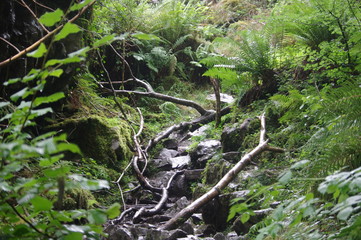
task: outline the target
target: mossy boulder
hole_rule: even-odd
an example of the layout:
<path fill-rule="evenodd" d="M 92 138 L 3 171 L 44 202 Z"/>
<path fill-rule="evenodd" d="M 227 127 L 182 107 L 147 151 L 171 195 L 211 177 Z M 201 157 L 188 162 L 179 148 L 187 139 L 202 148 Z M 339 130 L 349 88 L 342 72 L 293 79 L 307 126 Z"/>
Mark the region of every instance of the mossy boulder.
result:
<path fill-rule="evenodd" d="M 88 157 L 93 159 L 99 164 L 105 165 L 110 168 L 119 169 L 124 161 L 128 161 L 131 156 L 131 151 L 129 147 L 132 143 L 131 138 L 131 130 L 125 121 L 117 118 L 108 118 L 96 116 L 90 116 L 74 119 L 68 119 L 61 123 L 53 127 L 62 129 L 68 133 L 68 140 L 78 145 L 85 157 Z"/>

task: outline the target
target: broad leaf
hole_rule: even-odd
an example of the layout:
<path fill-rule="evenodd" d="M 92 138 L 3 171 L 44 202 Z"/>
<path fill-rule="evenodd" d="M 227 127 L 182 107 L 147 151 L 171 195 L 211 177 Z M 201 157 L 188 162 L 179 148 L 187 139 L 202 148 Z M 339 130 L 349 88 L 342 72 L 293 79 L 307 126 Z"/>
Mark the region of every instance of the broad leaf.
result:
<path fill-rule="evenodd" d="M 34 207 L 35 212 L 44 211 L 46 211 L 51 210 L 51 209 L 53 205 L 51 201 L 45 198 L 38 196 L 37 196 L 31 200 L 31 202 Z"/>
<path fill-rule="evenodd" d="M 115 36 L 113 33 L 112 35 L 108 35 L 96 41 L 93 45 L 94 48 L 96 48 L 105 44 L 109 44 L 110 43 L 114 40 Z"/>
<path fill-rule="evenodd" d="M 35 58 L 40 58 L 44 56 L 47 51 L 47 49 L 44 43 L 41 43 L 39 47 L 35 50 L 27 54 L 27 56 Z"/>
<path fill-rule="evenodd" d="M 41 23 L 46 26 L 49 27 L 53 26 L 61 20 L 64 14 L 62 10 L 60 9 L 58 9 L 52 12 L 48 12 L 42 15 L 39 19 L 40 23 Z"/>
<path fill-rule="evenodd" d="M 80 28 L 75 24 L 69 22 L 68 21 L 57 35 L 56 35 L 54 40 L 57 41 L 58 41 L 65 38 L 70 34 L 76 33 L 80 31 Z"/>

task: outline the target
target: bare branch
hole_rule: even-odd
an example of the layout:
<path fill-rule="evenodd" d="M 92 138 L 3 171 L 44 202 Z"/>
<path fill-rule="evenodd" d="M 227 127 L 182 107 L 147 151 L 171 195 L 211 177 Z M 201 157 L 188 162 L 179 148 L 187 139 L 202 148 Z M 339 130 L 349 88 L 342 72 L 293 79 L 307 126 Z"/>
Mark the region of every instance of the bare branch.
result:
<path fill-rule="evenodd" d="M 21 57 L 27 53 L 31 51 L 41 44 L 43 42 L 49 38 L 54 34 L 63 28 L 64 24 L 63 24 L 61 25 L 60 25 L 53 30 L 48 33 L 37 41 L 35 42 L 31 45 L 18 53 L 19 54 L 14 55 L 7 59 L 1 62 L 0 63 L 0 67 L 2 67 L 17 59 Z M 77 14 L 71 19 L 68 22 L 72 23 L 73 22 L 78 18 L 91 6 L 97 1 L 95 0 L 91 2 L 86 6 Z"/>
<path fill-rule="evenodd" d="M 187 220 L 194 212 L 207 203 L 215 197 L 219 195 L 224 188 L 233 180 L 242 169 L 250 163 L 252 159 L 267 149 L 268 145 L 267 146 L 268 140 L 264 140 L 266 130 L 265 125 L 265 116 L 263 113 L 260 117 L 261 123 L 261 136 L 260 141 L 257 147 L 250 152 L 243 156 L 237 164 L 228 172 L 225 175 L 212 189 L 196 200 L 191 204 L 182 210 L 166 223 L 159 228 L 165 230 L 170 230 L 175 228 Z"/>

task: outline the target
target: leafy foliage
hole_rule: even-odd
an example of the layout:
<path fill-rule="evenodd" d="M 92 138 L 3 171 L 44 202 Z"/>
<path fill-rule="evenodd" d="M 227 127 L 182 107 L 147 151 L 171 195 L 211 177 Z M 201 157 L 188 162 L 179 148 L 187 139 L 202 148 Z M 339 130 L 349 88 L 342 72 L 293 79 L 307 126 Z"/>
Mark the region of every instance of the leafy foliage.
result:
<path fill-rule="evenodd" d="M 47 53 L 52 45 L 41 44 L 38 48 L 27 56 L 37 58 L 44 57 L 44 69 L 33 69 L 24 77 L 10 80 L 3 84 L 7 85 L 16 84 L 24 87 L 10 96 L 10 102 L 2 100 L 0 107 L 7 110 L 2 111 L 0 137 L 0 193 L 1 197 L 0 204 L 0 235 L 10 239 L 81 239 L 85 238 L 92 239 L 99 239 L 103 234 L 101 225 L 105 222 L 108 217 L 114 217 L 118 212 L 119 204 L 115 204 L 107 210 L 101 209 L 92 209 L 87 211 L 83 209 L 64 210 L 64 192 L 79 189 L 91 191 L 109 187 L 108 182 L 103 180 L 89 180 L 80 175 L 72 174 L 70 166 L 61 165 L 61 160 L 65 158 L 65 153 L 70 152 L 80 154 L 80 150 L 77 146 L 66 141 L 66 135 L 55 132 L 47 132 L 37 135 L 35 129 L 38 119 L 53 112 L 49 104 L 55 102 L 64 97 L 64 93 L 55 93 L 49 96 L 43 96 L 42 92 L 47 81 L 51 77 L 60 77 L 63 72 L 62 66 L 71 63 L 83 61 L 86 53 L 90 48 L 85 48 L 70 54 L 68 58 L 60 59 L 46 59 Z M 52 40 L 57 41 L 65 38 L 70 34 L 80 31 L 78 26 L 68 22 Z M 39 19 L 47 26 L 52 26 L 59 22 L 62 12 L 58 10 L 46 14 Z M 86 224 L 76 224 L 82 222 Z"/>

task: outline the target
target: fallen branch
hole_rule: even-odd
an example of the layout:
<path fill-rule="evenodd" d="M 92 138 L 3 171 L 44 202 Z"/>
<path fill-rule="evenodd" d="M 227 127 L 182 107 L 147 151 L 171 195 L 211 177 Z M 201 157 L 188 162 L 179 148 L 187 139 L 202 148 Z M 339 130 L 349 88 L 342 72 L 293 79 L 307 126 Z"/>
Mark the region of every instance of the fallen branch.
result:
<path fill-rule="evenodd" d="M 184 99 L 179 98 L 159 93 L 155 92 L 148 92 L 150 91 L 145 92 L 126 90 L 115 90 L 116 93 L 123 94 L 131 94 L 154 98 L 162 100 L 167 101 L 186 106 L 191 107 L 198 111 L 201 115 L 203 115 L 209 112 L 209 111 L 203 108 L 202 106 L 195 102 L 190 100 Z"/>
<path fill-rule="evenodd" d="M 140 222 L 140 218 L 143 217 L 148 216 L 152 216 L 160 212 L 168 199 L 168 195 L 169 195 L 168 191 L 172 182 L 177 175 L 183 172 L 181 171 L 176 171 L 168 181 L 167 187 L 163 187 L 162 190 L 162 196 L 160 200 L 157 205 L 152 208 L 148 209 L 147 209 L 144 207 L 143 207 L 137 211 L 133 218 L 133 222 L 136 223 Z"/>
<path fill-rule="evenodd" d="M 211 200 L 220 194 L 223 189 L 237 176 L 237 174 L 249 164 L 253 158 L 257 156 L 264 151 L 269 150 L 268 145 L 268 140 L 265 139 L 266 134 L 266 130 L 265 115 L 263 114 L 259 117 L 261 121 L 260 140 L 258 146 L 256 147 L 250 152 L 243 156 L 237 164 L 228 172 L 226 174 L 212 189 L 196 200 L 191 204 L 182 210 L 172 218 L 159 228 L 165 230 L 169 230 L 174 229 L 186 221 L 192 214 Z"/>

